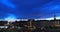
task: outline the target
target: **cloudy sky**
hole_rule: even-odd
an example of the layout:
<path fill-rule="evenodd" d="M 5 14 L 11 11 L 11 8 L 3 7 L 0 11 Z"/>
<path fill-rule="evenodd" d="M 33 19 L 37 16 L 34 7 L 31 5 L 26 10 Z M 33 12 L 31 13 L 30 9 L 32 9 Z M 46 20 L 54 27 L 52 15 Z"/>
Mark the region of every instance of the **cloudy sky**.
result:
<path fill-rule="evenodd" d="M 55 13 L 57 17 L 60 16 L 60 0 L 0 0 L 0 18 L 3 18 L 1 19 L 6 18 L 12 17 L 15 18 L 25 18 L 29 19 L 30 18 L 35 18 L 33 19 L 38 18 L 49 18 L 54 16 Z"/>

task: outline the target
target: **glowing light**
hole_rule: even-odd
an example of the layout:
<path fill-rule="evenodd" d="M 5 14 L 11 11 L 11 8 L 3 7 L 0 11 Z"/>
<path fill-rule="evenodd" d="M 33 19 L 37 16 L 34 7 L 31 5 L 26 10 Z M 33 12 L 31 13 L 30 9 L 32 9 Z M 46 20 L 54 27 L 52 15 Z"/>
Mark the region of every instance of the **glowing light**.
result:
<path fill-rule="evenodd" d="M 54 18 L 52 17 L 50 18 L 46 18 L 46 20 L 54 20 Z M 56 17 L 56 19 L 60 19 L 60 17 Z"/>
<path fill-rule="evenodd" d="M 50 17 L 52 18 L 47 18 L 35 19 L 35 21 L 38 20 L 54 20 L 54 17 Z M 59 16 L 57 17 L 56 18 L 56 19 L 60 19 L 60 16 Z"/>
<path fill-rule="evenodd" d="M 8 17 L 5 18 L 5 20 L 10 21 L 16 21 L 17 18 L 12 14 L 9 14 Z"/>

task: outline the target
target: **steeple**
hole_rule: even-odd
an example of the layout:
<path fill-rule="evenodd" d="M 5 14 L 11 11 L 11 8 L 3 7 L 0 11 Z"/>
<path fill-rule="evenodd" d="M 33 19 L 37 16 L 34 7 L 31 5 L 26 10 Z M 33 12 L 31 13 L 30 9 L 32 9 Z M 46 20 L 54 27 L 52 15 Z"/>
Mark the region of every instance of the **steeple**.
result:
<path fill-rule="evenodd" d="M 56 21 L 56 15 L 54 15 L 54 21 Z"/>
<path fill-rule="evenodd" d="M 56 15 L 54 13 L 54 27 L 56 24 Z"/>

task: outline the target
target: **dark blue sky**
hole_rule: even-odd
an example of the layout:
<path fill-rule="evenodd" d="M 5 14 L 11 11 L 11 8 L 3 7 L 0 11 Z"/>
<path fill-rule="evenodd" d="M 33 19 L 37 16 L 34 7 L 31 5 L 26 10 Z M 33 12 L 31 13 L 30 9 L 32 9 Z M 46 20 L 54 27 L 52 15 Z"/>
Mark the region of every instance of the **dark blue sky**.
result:
<path fill-rule="evenodd" d="M 56 16 L 60 16 L 60 0 L 0 0 L 0 18 L 5 18 L 13 15 L 13 17 L 20 18 L 46 18 L 53 17 L 53 16 L 55 12 Z"/>

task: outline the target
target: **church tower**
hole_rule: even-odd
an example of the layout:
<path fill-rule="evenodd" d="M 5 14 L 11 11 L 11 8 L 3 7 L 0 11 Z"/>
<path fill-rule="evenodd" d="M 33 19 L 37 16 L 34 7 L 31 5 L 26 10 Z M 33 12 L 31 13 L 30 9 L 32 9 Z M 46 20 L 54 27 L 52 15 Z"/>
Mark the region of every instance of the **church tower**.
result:
<path fill-rule="evenodd" d="M 54 27 L 56 24 L 56 15 L 54 15 Z"/>
<path fill-rule="evenodd" d="M 56 15 L 54 13 L 54 17 L 52 27 L 55 27 L 56 25 Z"/>

